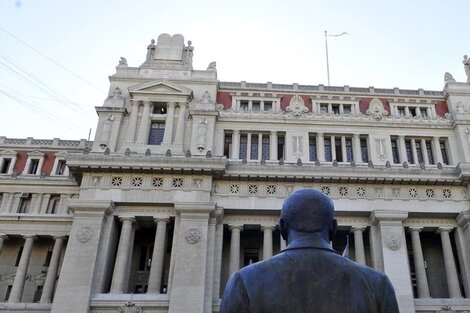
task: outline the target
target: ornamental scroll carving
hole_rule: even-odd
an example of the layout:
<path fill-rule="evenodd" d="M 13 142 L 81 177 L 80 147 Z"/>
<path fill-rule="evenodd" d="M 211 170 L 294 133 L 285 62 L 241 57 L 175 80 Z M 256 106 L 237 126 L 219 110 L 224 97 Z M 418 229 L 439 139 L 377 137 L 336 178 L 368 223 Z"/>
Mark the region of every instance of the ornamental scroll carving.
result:
<path fill-rule="evenodd" d="M 435 311 L 437 312 L 435 313 L 456 313 L 458 312 L 454 310 L 449 306 L 444 306 L 440 309 Z M 463 311 L 465 312 L 461 312 L 464 313 L 469 311 Z"/>
<path fill-rule="evenodd" d="M 94 233 L 92 228 L 88 226 L 83 226 L 77 231 L 76 235 L 76 239 L 81 243 L 87 243 L 92 238 Z"/>
<path fill-rule="evenodd" d="M 383 104 L 380 99 L 376 98 L 373 98 L 370 103 L 368 109 L 366 110 L 366 114 L 370 116 L 374 119 L 378 121 L 383 119 L 383 117 L 388 115 L 388 111 L 386 110 L 385 109 Z"/>
<path fill-rule="evenodd" d="M 201 232 L 197 229 L 195 228 L 191 228 L 186 232 L 185 236 L 185 240 L 190 244 L 195 244 L 199 242 L 202 236 Z"/>
<path fill-rule="evenodd" d="M 401 240 L 399 235 L 397 234 L 393 234 L 393 233 L 385 236 L 385 243 L 388 248 L 393 251 L 400 249 L 401 245 Z"/>
<path fill-rule="evenodd" d="M 128 302 L 122 306 L 118 308 L 118 312 L 121 313 L 142 313 L 143 311 L 142 307 L 138 306 L 134 303 L 130 302 Z"/>
<path fill-rule="evenodd" d="M 294 95 L 291 99 L 289 105 L 286 109 L 286 111 L 292 114 L 293 116 L 298 117 L 306 113 L 308 113 L 308 109 L 305 104 L 304 101 L 301 96 L 297 95 Z"/>

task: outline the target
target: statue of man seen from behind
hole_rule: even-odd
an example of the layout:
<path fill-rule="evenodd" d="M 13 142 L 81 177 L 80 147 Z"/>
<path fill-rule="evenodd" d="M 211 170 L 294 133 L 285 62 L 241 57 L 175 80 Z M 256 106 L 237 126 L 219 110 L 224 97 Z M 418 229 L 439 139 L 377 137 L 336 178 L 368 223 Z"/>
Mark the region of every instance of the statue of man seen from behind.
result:
<path fill-rule="evenodd" d="M 252 264 L 232 274 L 226 286 L 219 313 L 318 313 L 371 313 L 375 312 L 386 313 L 398 313 L 399 311 L 394 290 L 386 275 L 370 268 L 356 263 L 336 253 L 329 245 L 335 234 L 337 223 L 334 217 L 334 208 L 332 200 L 321 192 L 313 189 L 302 189 L 291 194 L 284 202 L 279 223 L 281 235 L 287 242 L 287 247 L 279 254 L 262 262 Z"/>

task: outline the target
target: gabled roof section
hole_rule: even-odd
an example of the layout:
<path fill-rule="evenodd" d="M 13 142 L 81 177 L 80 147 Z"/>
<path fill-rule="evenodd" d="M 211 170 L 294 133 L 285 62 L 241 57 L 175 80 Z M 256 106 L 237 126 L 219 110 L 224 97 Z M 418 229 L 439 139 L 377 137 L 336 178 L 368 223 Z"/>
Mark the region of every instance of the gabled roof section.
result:
<path fill-rule="evenodd" d="M 157 95 L 164 95 L 183 96 L 192 97 L 193 92 L 192 90 L 178 84 L 164 80 L 157 80 L 129 87 L 128 89 L 130 94 L 136 94 Z"/>

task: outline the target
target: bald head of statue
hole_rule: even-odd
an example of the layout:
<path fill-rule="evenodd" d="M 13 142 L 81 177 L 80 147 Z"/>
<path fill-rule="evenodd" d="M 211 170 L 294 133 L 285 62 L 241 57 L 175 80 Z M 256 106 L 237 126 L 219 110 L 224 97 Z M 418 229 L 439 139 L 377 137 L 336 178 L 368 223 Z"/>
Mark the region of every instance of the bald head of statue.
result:
<path fill-rule="evenodd" d="M 337 223 L 334 217 L 334 206 L 332 200 L 322 192 L 314 189 L 301 189 L 293 193 L 286 198 L 283 204 L 279 223 L 282 237 L 289 242 L 299 237 L 311 236 L 320 237 L 327 241 L 332 241 L 336 231 Z"/>

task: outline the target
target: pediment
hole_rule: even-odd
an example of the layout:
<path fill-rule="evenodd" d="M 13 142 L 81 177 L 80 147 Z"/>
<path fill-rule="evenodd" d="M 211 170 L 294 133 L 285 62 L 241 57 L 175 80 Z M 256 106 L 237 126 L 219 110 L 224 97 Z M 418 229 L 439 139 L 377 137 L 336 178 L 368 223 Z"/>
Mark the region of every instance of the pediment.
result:
<path fill-rule="evenodd" d="M 171 82 L 163 80 L 157 80 L 159 81 L 154 81 L 141 84 L 134 86 L 128 88 L 130 94 L 136 94 L 157 95 L 166 95 L 181 96 L 192 97 L 192 90 L 178 84 Z"/>
<path fill-rule="evenodd" d="M 4 150 L 0 151 L 0 156 L 5 157 L 9 156 L 14 157 L 12 156 L 17 156 L 17 152 L 13 150 Z"/>
<path fill-rule="evenodd" d="M 29 156 L 32 157 L 40 157 L 44 156 L 44 153 L 41 152 L 37 150 L 34 150 L 26 154 Z"/>

